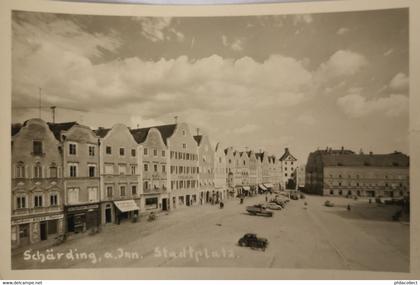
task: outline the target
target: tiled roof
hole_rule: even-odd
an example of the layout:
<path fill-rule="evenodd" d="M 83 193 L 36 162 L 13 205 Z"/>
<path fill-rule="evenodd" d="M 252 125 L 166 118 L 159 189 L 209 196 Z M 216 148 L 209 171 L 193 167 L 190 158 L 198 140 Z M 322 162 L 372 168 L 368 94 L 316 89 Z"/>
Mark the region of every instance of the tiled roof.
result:
<path fill-rule="evenodd" d="M 310 154 L 312 157 L 316 156 L 320 157 L 323 166 L 361 166 L 384 167 L 409 167 L 409 157 L 401 152 L 397 152 L 386 154 L 357 154 L 352 151 L 348 150 L 335 150 L 321 151 L 319 150 Z"/>
<path fill-rule="evenodd" d="M 197 143 L 199 146 L 202 140 L 202 135 L 197 135 L 193 136 L 193 137 Z"/>
<path fill-rule="evenodd" d="M 20 130 L 22 128 L 22 124 L 18 123 L 16 124 L 12 124 L 11 129 L 11 136 L 13 136 L 17 134 Z"/>
<path fill-rule="evenodd" d="M 111 129 L 109 128 L 103 128 L 102 127 L 98 128 L 98 129 L 94 131 L 96 135 L 102 138 L 104 138 L 108 133 Z"/>
<path fill-rule="evenodd" d="M 172 136 L 174 132 L 177 125 L 175 124 L 172 124 L 168 125 L 164 125 L 145 128 L 135 129 L 130 130 L 130 131 L 137 143 L 141 143 L 145 141 L 147 137 L 148 133 L 151 128 L 154 128 L 158 129 L 160 133 L 165 144 L 167 145 L 167 139 Z"/>
<path fill-rule="evenodd" d="M 61 131 L 66 131 L 68 130 L 75 125 L 79 124 L 78 123 L 74 121 L 74 122 L 55 123 L 47 123 L 50 129 L 53 133 L 57 140 L 60 140 L 60 137 Z"/>
<path fill-rule="evenodd" d="M 288 157 L 289 156 L 293 158 L 295 160 L 297 160 L 290 152 L 288 148 L 285 148 L 285 152 L 284 153 L 280 158 L 279 160 L 282 161 Z"/>

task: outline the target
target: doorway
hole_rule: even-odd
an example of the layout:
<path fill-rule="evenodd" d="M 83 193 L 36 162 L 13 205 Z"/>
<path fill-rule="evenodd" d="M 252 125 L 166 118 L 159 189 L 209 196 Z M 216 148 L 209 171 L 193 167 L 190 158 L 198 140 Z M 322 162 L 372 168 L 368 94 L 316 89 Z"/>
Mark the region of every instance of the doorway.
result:
<path fill-rule="evenodd" d="M 29 244 L 29 224 L 22 224 L 20 225 L 19 226 L 19 239 L 20 245 L 25 245 Z"/>
<path fill-rule="evenodd" d="M 112 212 L 111 212 L 112 210 L 110 206 L 110 205 L 105 206 L 107 207 L 105 211 L 105 223 L 112 223 Z"/>
<path fill-rule="evenodd" d="M 168 205 L 167 198 L 163 198 L 162 201 L 162 209 L 163 211 L 167 211 L 168 209 Z"/>
<path fill-rule="evenodd" d="M 189 206 L 190 206 L 190 195 L 186 195 L 186 205 Z"/>
<path fill-rule="evenodd" d="M 68 232 L 74 232 L 75 228 L 75 222 L 74 215 L 69 215 L 67 221 L 67 228 Z"/>
<path fill-rule="evenodd" d="M 41 222 L 40 225 L 40 239 L 43 240 L 47 240 L 48 235 L 47 232 L 47 223 L 45 222 Z"/>

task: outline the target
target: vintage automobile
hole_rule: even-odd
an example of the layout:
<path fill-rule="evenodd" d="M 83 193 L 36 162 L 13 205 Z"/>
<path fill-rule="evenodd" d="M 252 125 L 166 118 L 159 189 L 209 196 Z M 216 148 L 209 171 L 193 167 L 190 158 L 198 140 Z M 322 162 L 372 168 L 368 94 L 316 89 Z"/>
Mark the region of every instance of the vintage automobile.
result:
<path fill-rule="evenodd" d="M 275 199 L 270 200 L 270 203 L 275 204 L 283 208 L 285 208 L 286 204 L 287 203 L 283 200 L 277 198 Z"/>
<path fill-rule="evenodd" d="M 325 200 L 324 206 L 329 207 L 334 207 L 334 203 L 330 202 L 332 201 L 327 200 L 326 202 Z"/>
<path fill-rule="evenodd" d="M 291 194 L 290 197 L 290 199 L 295 200 L 299 200 L 299 196 L 296 194 Z"/>
<path fill-rule="evenodd" d="M 246 210 L 249 214 L 254 215 L 259 215 L 268 217 L 272 217 L 273 216 L 273 212 L 269 211 L 265 209 L 264 205 L 260 204 L 256 204 L 256 205 L 246 207 Z"/>
<path fill-rule="evenodd" d="M 273 202 L 269 202 L 271 203 L 268 203 L 264 205 L 267 209 L 274 210 L 281 210 L 283 207 L 282 206 L 277 204 Z"/>
<path fill-rule="evenodd" d="M 265 238 L 257 237 L 257 235 L 253 233 L 248 233 L 243 236 L 243 237 L 239 239 L 238 244 L 239 246 L 244 247 L 251 247 L 252 249 L 261 248 L 264 252 L 268 245 L 268 240 Z"/>

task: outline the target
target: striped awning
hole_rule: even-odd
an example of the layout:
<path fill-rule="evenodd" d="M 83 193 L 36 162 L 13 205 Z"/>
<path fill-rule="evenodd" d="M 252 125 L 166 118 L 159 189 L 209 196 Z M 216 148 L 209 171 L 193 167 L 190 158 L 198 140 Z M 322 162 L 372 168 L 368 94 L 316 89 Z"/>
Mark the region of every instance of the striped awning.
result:
<path fill-rule="evenodd" d="M 122 201 L 114 201 L 114 203 L 121 212 L 127 212 L 137 210 L 139 210 L 139 208 L 135 202 L 134 200 L 126 200 Z"/>
<path fill-rule="evenodd" d="M 263 184 L 259 184 L 259 188 L 262 190 L 266 191 L 267 189 Z"/>
<path fill-rule="evenodd" d="M 273 185 L 270 183 L 268 183 L 263 185 L 267 188 L 273 188 Z"/>

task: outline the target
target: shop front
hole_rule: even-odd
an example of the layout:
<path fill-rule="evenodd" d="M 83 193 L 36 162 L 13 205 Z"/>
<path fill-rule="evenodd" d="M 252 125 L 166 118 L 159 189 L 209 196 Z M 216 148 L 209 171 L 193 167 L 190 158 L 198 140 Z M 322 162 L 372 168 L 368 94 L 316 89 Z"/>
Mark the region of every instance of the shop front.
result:
<path fill-rule="evenodd" d="M 72 233 L 81 233 L 91 229 L 95 229 L 99 227 L 100 221 L 99 204 L 88 204 L 90 205 L 70 206 L 66 207 L 66 212 L 67 232 Z"/>
<path fill-rule="evenodd" d="M 11 224 L 11 239 L 13 248 L 33 244 L 38 242 L 52 239 L 59 235 L 63 234 L 63 222 L 64 214 L 56 214 L 54 215 L 45 215 L 33 217 L 12 219 Z"/>
<path fill-rule="evenodd" d="M 139 207 L 134 200 L 122 200 L 118 201 L 114 201 L 114 204 L 116 208 L 116 223 L 119 224 L 123 221 L 132 220 L 134 217 L 139 215 L 139 211 L 140 209 Z"/>

